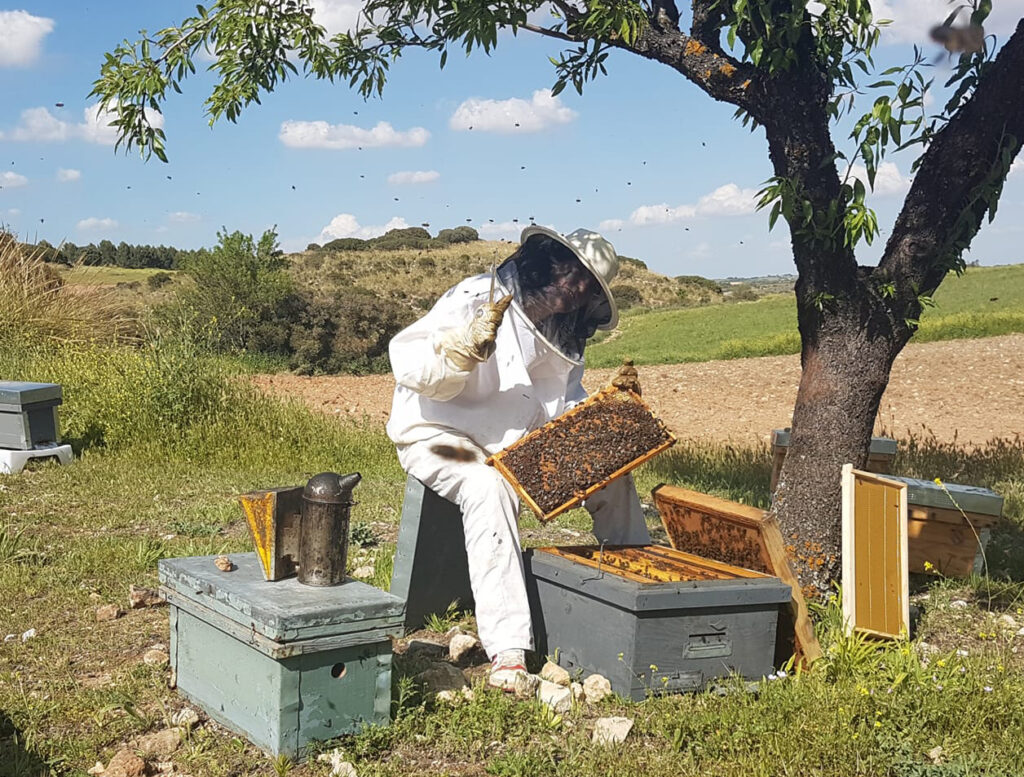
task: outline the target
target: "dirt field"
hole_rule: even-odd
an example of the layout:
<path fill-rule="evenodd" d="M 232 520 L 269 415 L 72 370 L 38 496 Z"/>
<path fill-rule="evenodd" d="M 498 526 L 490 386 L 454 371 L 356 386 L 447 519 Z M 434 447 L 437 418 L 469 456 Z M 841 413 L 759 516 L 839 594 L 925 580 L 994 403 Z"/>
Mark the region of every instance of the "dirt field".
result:
<path fill-rule="evenodd" d="M 928 430 L 941 440 L 981 443 L 996 437 L 1024 436 L 1024 334 L 981 339 L 910 344 L 898 358 L 879 411 L 878 431 L 899 437 Z M 645 399 L 678 437 L 738 442 L 769 440 L 771 429 L 788 426 L 799 379 L 799 357 L 785 356 L 690 364 L 639 367 Z M 256 378 L 257 384 L 271 393 L 302 399 L 321 411 L 356 418 L 365 415 L 383 424 L 387 420 L 394 383 L 390 376 L 346 377 L 304 377 L 288 375 L 263 375 Z M 590 392 L 605 385 L 615 370 L 591 370 L 583 381 Z"/>

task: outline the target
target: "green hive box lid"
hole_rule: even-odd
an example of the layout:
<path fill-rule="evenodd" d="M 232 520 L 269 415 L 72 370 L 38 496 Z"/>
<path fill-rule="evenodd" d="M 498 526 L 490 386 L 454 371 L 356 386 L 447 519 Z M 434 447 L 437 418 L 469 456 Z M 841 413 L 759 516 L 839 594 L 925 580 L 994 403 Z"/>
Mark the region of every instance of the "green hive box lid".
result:
<path fill-rule="evenodd" d="M 872 437 L 869 449 L 869 454 L 880 455 L 895 455 L 897 451 L 897 444 L 895 439 L 884 437 Z M 782 447 L 788 447 L 790 444 L 791 430 L 789 428 L 772 430 L 772 442 L 773 446 Z"/>
<path fill-rule="evenodd" d="M 561 586 L 632 612 L 639 613 L 681 609 L 783 604 L 791 600 L 791 588 L 776 577 L 764 577 L 655 583 L 643 583 L 620 576 L 610 569 L 606 572 L 551 554 L 532 549 L 525 552 L 524 559 L 529 574 L 538 579 Z"/>
<path fill-rule="evenodd" d="M 59 384 L 10 381 L 0 381 L 0 405 L 27 405 L 42 402 L 60 402 L 62 398 L 62 388 Z"/>
<path fill-rule="evenodd" d="M 943 509 L 956 510 L 961 509 L 967 513 L 1000 517 L 1002 513 L 1003 497 L 986 488 L 948 483 L 938 484 L 934 481 L 889 475 L 883 475 L 887 479 L 899 481 L 907 484 L 908 488 L 907 504 Z"/>
<path fill-rule="evenodd" d="M 162 559 L 158 566 L 160 582 L 185 609 L 192 603 L 277 642 L 287 642 L 382 630 L 396 637 L 402 633 L 406 601 L 362 582 L 348 580 L 341 585 L 320 587 L 301 584 L 295 577 L 271 582 L 266 581 L 255 553 L 239 553 L 228 556 L 237 567 L 231 572 L 223 572 L 214 565 L 215 556 Z"/>

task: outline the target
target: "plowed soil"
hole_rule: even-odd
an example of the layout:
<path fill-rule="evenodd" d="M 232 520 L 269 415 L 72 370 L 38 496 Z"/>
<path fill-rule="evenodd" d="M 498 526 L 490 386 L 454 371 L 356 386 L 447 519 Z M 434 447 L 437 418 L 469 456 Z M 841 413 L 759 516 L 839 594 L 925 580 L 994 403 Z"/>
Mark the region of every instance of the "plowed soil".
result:
<path fill-rule="evenodd" d="M 894 364 L 888 389 L 881 402 L 876 432 L 904 438 L 908 433 L 933 434 L 940 440 L 979 444 L 998 437 L 1024 436 L 1024 333 L 990 338 L 907 345 Z M 780 356 L 714 362 L 638 367 L 645 400 L 678 438 L 740 443 L 770 440 L 771 429 L 789 426 L 800 375 L 799 356 Z M 310 377 L 283 374 L 256 376 L 256 384 L 272 394 L 298 399 L 323 412 L 356 419 L 364 417 L 383 426 L 388 416 L 394 383 L 390 375 Z M 591 393 L 607 385 L 616 370 L 599 369 L 588 371 L 583 383 Z"/>

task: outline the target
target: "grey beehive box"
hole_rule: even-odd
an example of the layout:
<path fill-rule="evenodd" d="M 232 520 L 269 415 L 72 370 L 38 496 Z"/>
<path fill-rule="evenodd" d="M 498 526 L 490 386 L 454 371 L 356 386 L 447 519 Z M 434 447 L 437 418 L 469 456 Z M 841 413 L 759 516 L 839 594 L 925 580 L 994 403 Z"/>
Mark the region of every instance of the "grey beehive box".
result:
<path fill-rule="evenodd" d="M 237 568 L 223 573 L 214 564 L 214 556 L 167 559 L 159 561 L 159 578 L 170 607 L 171 662 L 179 692 L 206 711 L 214 719 L 273 755 L 303 757 L 309 743 L 359 731 L 365 724 L 387 724 L 390 720 L 392 639 L 402 634 L 404 601 L 356 580 L 329 587 L 301 585 L 296 578 L 267 582 L 255 553 L 230 555 Z"/>
<path fill-rule="evenodd" d="M 60 442 L 59 423 L 57 407 L 62 403 L 62 388 L 58 384 L 6 381 L 0 381 L 0 448 L 20 450 L 29 450 L 43 444 Z"/>
<path fill-rule="evenodd" d="M 639 702 L 649 694 L 699 690 L 710 680 L 736 673 L 754 680 L 771 673 L 779 608 L 791 599 L 790 587 L 773 577 L 644 583 L 619 575 L 611 568 L 603 572 L 536 549 L 525 552 L 528 590 L 537 652 L 551 657 L 572 674 L 602 673 L 610 682 L 614 692 Z"/>

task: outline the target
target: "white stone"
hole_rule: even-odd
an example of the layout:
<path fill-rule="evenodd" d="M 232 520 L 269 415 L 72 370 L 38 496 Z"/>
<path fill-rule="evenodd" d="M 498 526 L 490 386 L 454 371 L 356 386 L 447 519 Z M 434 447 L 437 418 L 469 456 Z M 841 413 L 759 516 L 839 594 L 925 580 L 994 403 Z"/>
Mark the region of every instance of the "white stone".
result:
<path fill-rule="evenodd" d="M 1021 636 L 1024 637 L 1024 627 L 1021 628 L 1021 629 L 1017 631 L 1017 636 Z"/>
<path fill-rule="evenodd" d="M 179 747 L 182 737 L 181 728 L 174 727 L 139 737 L 135 748 L 146 756 L 157 756 L 168 755 Z"/>
<path fill-rule="evenodd" d="M 568 712 L 571 708 L 572 698 L 571 690 L 567 687 L 556 684 L 542 679 L 537 692 L 537 696 L 541 703 L 549 707 L 554 712 L 559 714 Z"/>
<path fill-rule="evenodd" d="M 616 716 L 596 719 L 591 742 L 601 745 L 607 745 L 620 743 L 624 741 L 630 732 L 634 724 L 633 719 Z"/>
<path fill-rule="evenodd" d="M 12 633 L 8 634 L 4 638 L 4 642 L 9 642 L 17 640 L 20 635 Z"/>
<path fill-rule="evenodd" d="M 477 648 L 480 644 L 478 640 L 475 636 L 467 634 L 456 634 L 451 639 L 449 643 L 449 653 L 452 660 L 458 662 L 470 652 Z"/>
<path fill-rule="evenodd" d="M 524 699 L 532 698 L 536 697 L 541 681 L 538 676 L 524 672 L 518 672 L 515 677 L 513 689 L 514 694 L 517 698 Z"/>
<path fill-rule="evenodd" d="M 443 690 L 437 693 L 435 697 L 436 702 L 440 703 L 455 704 L 460 697 L 454 690 L 446 689 L 448 690 Z"/>
<path fill-rule="evenodd" d="M 559 685 L 568 687 L 571 682 L 571 678 L 568 672 L 558 664 L 548 661 L 542 668 L 539 674 L 541 679 Z"/>
<path fill-rule="evenodd" d="M 185 707 L 172 716 L 171 721 L 174 725 L 184 729 L 189 730 L 194 727 L 201 721 L 197 711 L 190 707 Z"/>
<path fill-rule="evenodd" d="M 584 699 L 584 693 L 583 684 L 576 682 L 572 682 L 570 685 L 570 689 L 574 703 L 581 703 Z"/>
<path fill-rule="evenodd" d="M 960 657 L 966 657 L 970 654 L 969 653 L 966 649 L 959 649 L 956 651 L 956 655 Z"/>
<path fill-rule="evenodd" d="M 1004 614 L 999 617 L 997 622 L 1002 626 L 1009 629 L 1017 629 L 1017 622 L 1010 614 Z"/>
<path fill-rule="evenodd" d="M 105 770 L 105 767 L 101 761 L 97 761 L 94 766 L 87 770 L 87 774 L 97 776 L 102 775 Z"/>
<path fill-rule="evenodd" d="M 968 603 L 964 600 L 960 599 L 955 599 L 950 602 L 949 607 L 955 609 L 965 609 L 968 607 Z"/>
<path fill-rule="evenodd" d="M 21 634 L 20 638 L 23 643 L 30 639 L 36 637 L 37 633 L 35 628 L 30 628 Z"/>
<path fill-rule="evenodd" d="M 373 565 L 362 565 L 353 570 L 352 575 L 353 577 L 363 579 L 369 578 L 373 576 L 375 570 Z"/>
<path fill-rule="evenodd" d="M 464 687 L 462 690 L 462 694 L 465 700 L 469 701 L 473 701 L 475 697 L 475 694 L 472 688 L 468 687 Z"/>
<path fill-rule="evenodd" d="M 603 675 L 597 674 L 592 674 L 584 680 L 583 684 L 584 695 L 587 702 L 592 704 L 601 701 L 612 693 L 611 684 Z"/>
<path fill-rule="evenodd" d="M 465 633 L 460 626 L 456 626 L 449 628 L 445 635 L 445 639 L 450 640 L 456 635 Z"/>
<path fill-rule="evenodd" d="M 357 772 L 353 764 L 345 759 L 344 752 L 339 749 L 335 749 L 329 752 L 320 754 L 317 758 L 318 762 L 326 763 L 330 765 L 330 777 L 357 777 Z"/>
<path fill-rule="evenodd" d="M 157 666 L 167 664 L 169 661 L 169 655 L 162 650 L 153 648 L 146 651 L 143 656 L 142 659 L 145 664 Z"/>

